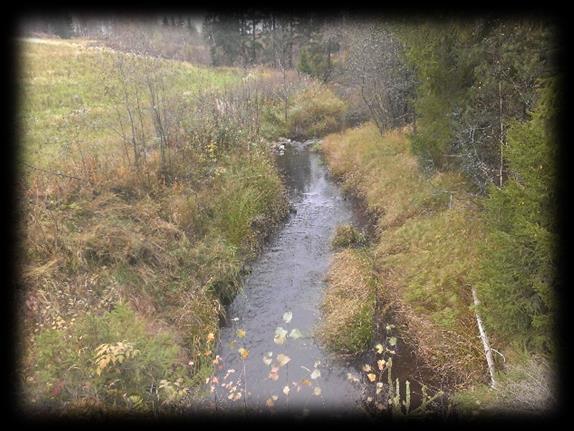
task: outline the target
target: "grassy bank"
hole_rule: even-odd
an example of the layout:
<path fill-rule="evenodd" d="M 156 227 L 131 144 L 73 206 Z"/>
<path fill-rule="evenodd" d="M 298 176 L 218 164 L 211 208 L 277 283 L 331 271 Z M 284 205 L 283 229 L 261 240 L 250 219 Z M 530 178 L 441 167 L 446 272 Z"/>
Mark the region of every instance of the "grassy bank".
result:
<path fill-rule="evenodd" d="M 361 253 L 370 255 L 370 265 L 358 264 L 355 250 L 345 250 L 337 253 L 331 269 L 326 299 L 326 305 L 339 298 L 338 308 L 346 313 L 355 310 L 354 324 L 340 326 L 334 312 L 326 314 L 325 331 L 330 335 L 326 340 L 334 349 L 358 353 L 368 345 L 368 335 L 364 335 L 361 343 L 349 344 L 343 348 L 332 340 L 344 339 L 347 332 L 361 332 L 365 321 L 372 322 L 373 316 L 361 317 L 366 308 L 374 313 L 374 307 L 367 308 L 372 283 L 385 304 L 390 306 L 400 329 L 401 339 L 413 348 L 418 359 L 446 386 L 462 388 L 485 379 L 486 369 L 472 305 L 469 275 L 478 262 L 478 244 L 484 233 L 478 209 L 462 177 L 454 173 L 441 173 L 428 177 L 419 170 L 416 158 L 411 153 L 406 131 L 394 131 L 382 137 L 372 123 L 338 134 L 330 135 L 323 141 L 322 148 L 332 172 L 340 179 L 345 190 L 360 197 L 377 221 L 377 237 L 372 245 Z M 355 298 L 362 298 L 363 308 L 352 307 Z M 368 284 L 357 281 L 374 277 L 374 281 Z M 363 290 L 360 294 L 349 294 L 349 290 Z M 341 266 L 347 269 L 342 272 L 337 269 Z"/>
<path fill-rule="evenodd" d="M 266 118 L 278 107 L 288 107 L 280 131 L 295 130 L 301 110 L 299 93 L 321 88 L 309 81 L 292 81 L 287 94 L 284 78 L 271 71 L 197 68 L 185 63 L 137 56 L 89 47 L 87 42 L 39 41 L 22 41 L 21 110 L 21 223 L 22 325 L 21 400 L 26 407 L 70 412 L 117 411 L 166 411 L 186 404 L 213 370 L 219 319 L 223 308 L 240 289 L 243 265 L 255 256 L 266 236 L 288 211 L 284 189 L 265 141 L 278 132 Z M 321 117 L 325 124 L 299 126 L 296 133 L 307 137 L 332 127 L 331 110 Z M 316 111 L 323 101 L 313 97 L 303 99 Z"/>

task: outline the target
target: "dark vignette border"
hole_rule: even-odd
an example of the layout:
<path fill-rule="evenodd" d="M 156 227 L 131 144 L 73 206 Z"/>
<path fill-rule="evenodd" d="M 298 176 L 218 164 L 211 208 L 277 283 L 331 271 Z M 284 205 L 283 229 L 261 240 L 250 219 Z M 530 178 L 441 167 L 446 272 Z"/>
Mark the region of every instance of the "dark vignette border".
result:
<path fill-rule="evenodd" d="M 536 2 L 515 1 L 504 4 L 487 0 L 461 8 L 460 4 L 413 2 L 389 5 L 380 2 L 378 8 L 363 6 L 320 7 L 290 1 L 283 4 L 272 4 L 268 2 L 249 2 L 232 6 L 206 2 L 181 3 L 166 1 L 145 4 L 141 2 L 126 6 L 111 2 L 96 1 L 91 5 L 60 1 L 47 4 L 28 2 L 10 11 L 2 27 L 4 34 L 2 51 L 7 60 L 3 68 L 5 101 L 3 154 L 1 171 L 5 221 L 2 226 L 4 231 L 2 245 L 7 248 L 2 264 L 4 277 L 8 285 L 2 290 L 5 337 L 3 352 L 6 357 L 3 411 L 4 417 L 16 425 L 99 426 L 104 425 L 135 425 L 140 427 L 164 425 L 189 427 L 195 423 L 210 427 L 220 425 L 262 425 L 268 427 L 281 423 L 286 425 L 307 426 L 358 425 L 362 422 L 370 426 L 388 426 L 375 419 L 369 420 L 351 417 L 335 421 L 327 416 L 303 421 L 279 415 L 271 418 L 246 417 L 241 415 L 221 417 L 207 416 L 150 418 L 146 416 L 129 418 L 116 416 L 84 418 L 65 418 L 36 415 L 32 416 L 22 409 L 18 376 L 18 361 L 21 346 L 18 337 L 18 314 L 22 287 L 18 271 L 21 254 L 18 240 L 20 232 L 19 215 L 20 208 L 18 183 L 21 173 L 18 161 L 19 142 L 18 117 L 19 107 L 17 79 L 20 65 L 15 39 L 20 21 L 35 16 L 56 15 L 67 10 L 98 14 L 132 14 L 165 12 L 180 10 L 199 12 L 215 9 L 224 13 L 250 8 L 297 14 L 315 13 L 324 16 L 335 15 L 342 10 L 365 19 L 371 16 L 430 17 L 440 19 L 446 16 L 455 16 L 461 19 L 487 15 L 493 15 L 511 18 L 520 16 L 545 17 L 555 22 L 560 45 L 556 60 L 560 71 L 561 107 L 558 117 L 558 133 L 560 145 L 558 160 L 559 180 L 556 189 L 559 205 L 558 286 L 557 338 L 558 342 L 558 407 L 546 415 L 533 417 L 515 416 L 482 417 L 469 421 L 465 418 L 445 420 L 429 419 L 392 424 L 420 427 L 430 425 L 478 428 L 515 425 L 522 427 L 555 426 L 569 418 L 567 409 L 570 405 L 570 371 L 569 362 L 571 350 L 568 337 L 569 289 L 572 280 L 570 255 L 568 247 L 573 239 L 569 203 L 570 164 L 572 152 L 567 121 L 571 118 L 571 84 L 569 78 L 567 48 L 570 41 L 568 15 L 565 7 L 560 7 L 559 2 Z"/>

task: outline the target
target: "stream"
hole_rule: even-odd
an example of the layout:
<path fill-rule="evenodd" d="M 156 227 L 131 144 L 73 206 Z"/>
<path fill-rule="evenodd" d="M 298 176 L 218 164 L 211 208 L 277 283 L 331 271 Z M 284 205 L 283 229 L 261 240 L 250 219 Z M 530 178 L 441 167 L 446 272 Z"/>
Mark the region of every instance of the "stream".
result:
<path fill-rule="evenodd" d="M 268 242 L 259 258 L 254 262 L 242 290 L 228 308 L 227 318 L 221 330 L 217 351 L 220 359 L 212 396 L 221 411 L 284 412 L 295 415 L 332 414 L 338 416 L 362 412 L 361 399 L 362 385 L 349 379 L 349 373 L 359 378 L 359 373 L 352 365 L 334 357 L 320 346 L 314 332 L 321 319 L 320 308 L 332 251 L 330 243 L 336 225 L 348 223 L 360 225 L 361 221 L 351 202 L 344 198 L 338 186 L 330 177 L 320 155 L 312 151 L 307 144 L 294 142 L 285 146 L 285 150 L 277 156 L 277 164 L 284 178 L 293 210 L 285 224 Z"/>

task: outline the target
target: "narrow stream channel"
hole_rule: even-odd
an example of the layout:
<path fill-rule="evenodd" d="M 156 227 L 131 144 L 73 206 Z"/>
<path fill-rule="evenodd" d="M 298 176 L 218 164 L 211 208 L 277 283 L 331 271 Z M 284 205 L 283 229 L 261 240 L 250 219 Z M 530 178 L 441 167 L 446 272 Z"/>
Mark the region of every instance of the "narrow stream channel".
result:
<path fill-rule="evenodd" d="M 296 212 L 292 213 L 284 226 L 268 243 L 246 279 L 243 288 L 229 308 L 227 322 L 222 329 L 217 352 L 221 359 L 214 396 L 221 411 L 286 412 L 295 415 L 332 414 L 343 415 L 361 412 L 361 385 L 349 380 L 348 373 L 358 377 L 357 369 L 335 358 L 319 346 L 314 332 L 321 318 L 320 307 L 325 286 L 325 278 L 332 253 L 330 242 L 336 225 L 346 223 L 359 224 L 359 216 L 354 213 L 351 203 L 344 199 L 339 188 L 330 177 L 319 155 L 310 150 L 309 145 L 295 143 L 286 146 L 284 154 L 277 156 L 277 162 L 289 191 L 290 201 Z M 281 353 L 290 359 L 282 367 L 277 363 L 284 358 Z M 247 357 L 243 360 L 239 350 L 246 349 Z M 288 332 L 284 337 L 278 327 Z"/>

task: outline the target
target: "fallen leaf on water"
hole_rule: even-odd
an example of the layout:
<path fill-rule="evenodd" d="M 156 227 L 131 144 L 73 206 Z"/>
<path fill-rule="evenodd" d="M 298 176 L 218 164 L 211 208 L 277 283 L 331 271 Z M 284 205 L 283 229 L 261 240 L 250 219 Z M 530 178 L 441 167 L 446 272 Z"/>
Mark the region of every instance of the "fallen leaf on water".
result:
<path fill-rule="evenodd" d="M 279 368 L 280 367 L 272 367 L 270 372 L 268 376 L 270 379 L 275 381 L 278 380 L 279 376 L 278 372 Z"/>
<path fill-rule="evenodd" d="M 317 369 L 315 369 L 311 374 L 311 376 L 310 374 L 311 379 L 316 379 L 320 377 L 321 375 L 320 371 Z"/>
<path fill-rule="evenodd" d="M 242 359 L 245 360 L 249 355 L 249 351 L 246 349 L 242 347 L 243 348 L 238 349 L 238 351 L 240 354 Z"/>
<path fill-rule="evenodd" d="M 289 386 L 284 386 L 283 391 L 284 394 L 287 395 L 289 394 L 290 390 Z"/>
<path fill-rule="evenodd" d="M 273 407 L 274 405 L 274 400 L 273 402 L 272 398 L 270 398 L 266 400 L 266 405 L 269 407 Z"/>
<path fill-rule="evenodd" d="M 362 368 L 363 371 L 367 372 L 371 371 L 371 366 L 367 364 L 364 364 Z"/>
<path fill-rule="evenodd" d="M 272 397 L 272 401 L 273 399 L 274 401 L 278 400 L 278 396 L 276 395 L 272 395 L 271 399 Z"/>
<path fill-rule="evenodd" d="M 321 388 L 319 387 L 315 387 L 313 392 L 315 396 L 320 396 L 321 394 Z"/>
<path fill-rule="evenodd" d="M 382 392 L 383 388 L 383 384 L 382 382 L 378 382 L 376 385 L 376 394 L 380 394 L 378 393 Z"/>
<path fill-rule="evenodd" d="M 383 345 L 379 343 L 375 347 L 375 351 L 376 349 L 377 353 L 382 354 L 384 350 L 384 349 Z"/>
<path fill-rule="evenodd" d="M 291 359 L 286 355 L 282 354 L 278 354 L 277 357 L 277 361 L 280 367 L 286 365 Z"/>
<path fill-rule="evenodd" d="M 303 335 L 298 329 L 294 328 L 294 330 L 293 328 L 289 334 L 289 337 L 296 339 L 301 338 Z"/>
<path fill-rule="evenodd" d="M 302 382 L 303 385 L 311 385 L 311 381 L 307 379 L 303 379 Z"/>
<path fill-rule="evenodd" d="M 397 343 L 397 338 L 395 337 L 390 337 L 388 340 L 390 346 L 395 346 Z"/>
<path fill-rule="evenodd" d="M 272 360 L 271 358 L 267 357 L 264 356 L 263 359 L 263 363 L 264 361 L 265 365 L 269 366 L 271 364 Z"/>
<path fill-rule="evenodd" d="M 213 333 L 209 332 L 211 333 L 208 333 L 207 337 L 207 341 L 209 342 L 214 340 L 215 337 Z"/>
<path fill-rule="evenodd" d="M 277 327 L 275 331 L 274 342 L 277 344 L 282 344 L 285 342 L 285 338 L 287 334 L 287 331 L 281 327 Z"/>
<path fill-rule="evenodd" d="M 236 335 L 241 338 L 244 338 L 246 334 L 245 330 L 243 329 L 239 329 L 236 331 Z"/>
<path fill-rule="evenodd" d="M 374 382 L 376 379 L 376 375 L 374 373 L 370 373 L 368 374 L 367 375 L 367 376 L 370 381 L 370 382 Z"/>
<path fill-rule="evenodd" d="M 283 314 L 283 319 L 285 323 L 289 323 L 292 319 L 293 314 L 290 311 Z"/>
<path fill-rule="evenodd" d="M 314 368 L 316 368 L 320 365 L 321 361 L 319 360 L 317 361 L 315 361 L 314 366 Z"/>
<path fill-rule="evenodd" d="M 377 363 L 378 367 L 380 371 L 383 371 L 385 363 L 386 362 L 382 359 L 380 360 L 378 360 Z"/>

